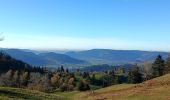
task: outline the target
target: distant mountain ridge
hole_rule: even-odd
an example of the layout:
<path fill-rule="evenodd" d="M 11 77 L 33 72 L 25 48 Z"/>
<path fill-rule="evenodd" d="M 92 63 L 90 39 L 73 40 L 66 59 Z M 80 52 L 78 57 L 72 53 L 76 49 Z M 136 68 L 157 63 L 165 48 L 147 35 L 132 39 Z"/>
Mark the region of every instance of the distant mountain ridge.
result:
<path fill-rule="evenodd" d="M 162 52 L 150 51 L 146 51 L 130 50 L 118 50 L 102 49 L 94 49 L 90 50 L 75 52 L 67 52 L 66 55 L 68 55 L 74 58 L 79 58 L 79 59 L 88 61 L 92 63 L 107 64 L 118 64 L 125 63 L 123 64 L 130 63 L 135 63 L 142 62 L 148 60 L 148 61 L 152 61 L 157 57 L 155 56 L 161 55 L 165 58 L 167 57 L 168 53 L 169 52 Z"/>
<path fill-rule="evenodd" d="M 7 50 L 3 50 L 11 56 L 19 60 L 21 60 L 32 65 L 39 66 L 57 65 L 66 64 L 84 64 L 85 62 L 86 61 L 79 60 L 68 56 L 64 54 L 60 54 L 49 52 L 51 53 L 44 53 L 36 54 L 32 52 L 29 51 L 29 52 L 23 50 L 17 49 L 5 49 Z"/>
<path fill-rule="evenodd" d="M 56 60 L 54 62 L 62 64 L 66 63 L 73 64 L 80 64 L 85 63 L 85 61 L 76 59 L 64 54 L 60 54 L 52 52 L 48 52 L 50 53 L 39 53 L 41 54 L 37 55 L 47 60 L 51 61 Z"/>
<path fill-rule="evenodd" d="M 152 61 L 157 57 L 155 56 L 162 55 L 164 59 L 165 58 L 168 56 L 168 52 L 164 52 L 148 51 L 129 50 L 119 50 L 101 49 L 94 49 L 90 50 L 78 51 L 67 52 L 63 54 L 56 53 L 52 52 L 38 53 L 34 53 L 39 51 L 26 50 L 18 49 L 3 49 L 3 50 L 16 59 L 21 60 L 29 64 L 37 66 L 47 66 L 51 65 L 55 67 L 61 65 L 67 65 L 68 67 L 72 67 L 77 66 L 77 67 L 93 65 L 98 65 L 103 64 L 114 65 L 129 64 L 138 63 L 146 61 Z"/>
<path fill-rule="evenodd" d="M 18 49 L 6 49 L 8 50 L 4 50 L 4 51 L 14 58 L 20 60 L 21 60 L 32 65 L 38 65 L 36 66 L 46 65 L 48 62 L 43 58 L 34 53 L 29 51 L 29 52 Z"/>

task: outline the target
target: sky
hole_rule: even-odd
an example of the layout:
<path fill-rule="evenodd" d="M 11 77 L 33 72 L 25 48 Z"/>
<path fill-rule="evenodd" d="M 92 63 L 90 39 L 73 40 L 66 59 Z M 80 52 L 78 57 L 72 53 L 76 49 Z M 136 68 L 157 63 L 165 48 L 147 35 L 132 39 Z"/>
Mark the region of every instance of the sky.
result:
<path fill-rule="evenodd" d="M 0 0 L 0 29 L 1 37 L 4 37 L 4 40 L 0 42 L 0 47 L 7 48 L 37 49 L 45 50 L 52 49 L 92 49 L 96 48 L 109 49 L 134 50 L 141 50 L 164 51 L 170 51 L 170 5 L 170 0 Z"/>

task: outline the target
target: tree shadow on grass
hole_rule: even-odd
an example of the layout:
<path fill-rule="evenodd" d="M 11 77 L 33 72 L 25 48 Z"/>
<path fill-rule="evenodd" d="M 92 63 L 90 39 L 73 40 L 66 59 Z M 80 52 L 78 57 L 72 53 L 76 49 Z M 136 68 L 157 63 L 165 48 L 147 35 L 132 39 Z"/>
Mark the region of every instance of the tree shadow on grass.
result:
<path fill-rule="evenodd" d="M 0 90 L 0 96 L 8 96 L 10 98 L 16 98 L 25 99 L 29 99 L 33 98 L 32 96 L 20 93 L 18 93 L 6 90 Z M 35 99 L 38 100 L 38 98 L 34 98 L 34 99 L 35 100 Z"/>
<path fill-rule="evenodd" d="M 30 94 L 19 93 L 14 91 L 4 90 L 0 90 L 0 96 L 7 96 L 9 98 L 18 99 L 31 100 L 29 99 L 34 100 L 49 100 L 47 99 L 52 100 L 66 100 L 60 97 L 50 98 L 46 98 L 46 96 L 40 97 L 36 95 L 30 95 L 32 94 L 28 95 Z"/>

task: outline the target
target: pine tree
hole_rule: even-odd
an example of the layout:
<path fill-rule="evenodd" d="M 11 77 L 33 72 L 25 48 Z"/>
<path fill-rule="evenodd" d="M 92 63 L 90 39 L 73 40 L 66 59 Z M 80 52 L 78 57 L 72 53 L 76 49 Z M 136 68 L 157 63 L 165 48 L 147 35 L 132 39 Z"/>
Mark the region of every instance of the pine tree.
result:
<path fill-rule="evenodd" d="M 92 74 L 91 83 L 94 84 L 95 84 L 96 78 L 95 73 Z"/>
<path fill-rule="evenodd" d="M 134 83 L 141 83 L 143 79 L 142 80 L 142 75 L 139 70 L 139 67 L 137 67 L 133 72 L 134 77 L 133 82 Z"/>
<path fill-rule="evenodd" d="M 69 73 L 69 69 L 67 67 L 66 72 L 67 73 Z"/>
<path fill-rule="evenodd" d="M 64 72 L 64 68 L 62 64 L 61 66 L 61 70 L 60 68 L 61 72 Z"/>
<path fill-rule="evenodd" d="M 165 62 L 166 67 L 165 70 L 166 72 L 164 73 L 169 73 L 170 71 L 170 54 L 166 60 L 166 64 Z"/>
<path fill-rule="evenodd" d="M 143 81 L 142 74 L 140 72 L 139 67 L 135 67 L 134 69 L 129 71 L 128 78 L 129 83 L 135 83 L 133 84 L 140 83 Z"/>
<path fill-rule="evenodd" d="M 128 73 L 128 83 L 132 83 L 133 81 L 133 76 L 131 68 Z"/>
<path fill-rule="evenodd" d="M 153 77 L 158 77 L 164 75 L 165 68 L 165 64 L 163 58 L 162 60 L 162 56 L 158 55 L 156 59 L 155 60 L 155 61 L 152 66 L 153 70 Z"/>

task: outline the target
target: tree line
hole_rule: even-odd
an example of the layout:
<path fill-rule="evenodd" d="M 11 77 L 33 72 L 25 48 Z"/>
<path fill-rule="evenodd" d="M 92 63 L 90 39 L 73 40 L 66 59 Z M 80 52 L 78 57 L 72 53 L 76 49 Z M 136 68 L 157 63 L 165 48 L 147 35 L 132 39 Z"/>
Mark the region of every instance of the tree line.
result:
<path fill-rule="evenodd" d="M 144 81 L 149 80 L 153 78 L 154 78 L 165 75 L 166 74 L 170 73 L 170 54 L 166 60 L 163 59 L 161 55 L 158 55 L 154 62 L 153 63 L 145 62 L 141 65 L 136 65 L 132 68 L 134 69 L 130 69 L 128 75 L 128 82 L 131 83 L 140 83 Z"/>

